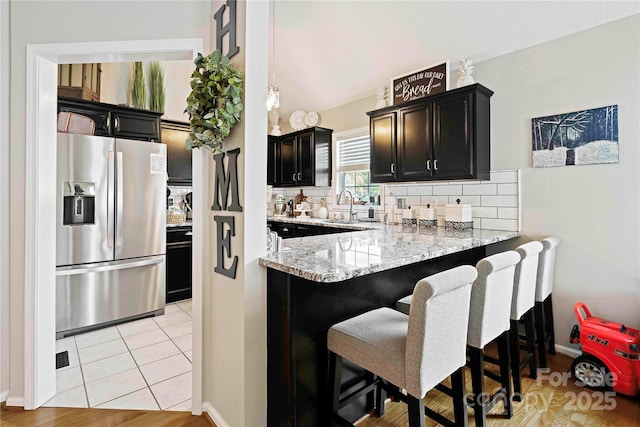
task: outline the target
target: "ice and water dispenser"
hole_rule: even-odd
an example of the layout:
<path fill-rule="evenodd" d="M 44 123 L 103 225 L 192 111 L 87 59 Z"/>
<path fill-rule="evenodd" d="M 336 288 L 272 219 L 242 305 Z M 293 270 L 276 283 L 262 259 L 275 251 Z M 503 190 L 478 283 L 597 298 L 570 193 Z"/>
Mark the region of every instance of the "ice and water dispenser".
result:
<path fill-rule="evenodd" d="M 95 182 L 68 181 L 63 181 L 63 225 L 72 225 L 95 224 Z"/>

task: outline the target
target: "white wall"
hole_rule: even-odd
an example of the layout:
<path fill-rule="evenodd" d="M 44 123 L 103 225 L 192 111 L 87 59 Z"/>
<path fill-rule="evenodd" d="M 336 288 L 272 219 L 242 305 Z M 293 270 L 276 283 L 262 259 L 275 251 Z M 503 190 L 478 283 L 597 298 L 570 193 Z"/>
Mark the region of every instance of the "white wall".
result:
<path fill-rule="evenodd" d="M 572 308 L 577 301 L 584 301 L 595 316 L 607 318 L 636 327 L 640 326 L 640 131 L 638 127 L 640 82 L 640 15 L 635 15 L 621 20 L 477 64 L 474 73 L 475 79 L 495 91 L 491 101 L 491 115 L 492 169 L 518 168 L 522 170 L 523 234 L 527 240 L 553 235 L 560 237 L 554 293 L 554 308 L 557 343 L 567 346 L 570 329 L 576 321 Z M 619 105 L 619 132 L 620 162 L 616 164 L 532 169 L 531 163 L 531 118 L 604 106 Z"/>
<path fill-rule="evenodd" d="M 237 19 L 237 43 L 241 51 L 231 59 L 234 66 L 245 69 L 244 113 L 224 144 L 224 152 L 239 147 L 238 168 L 239 197 L 243 212 L 216 211 L 207 213 L 211 226 L 209 251 L 212 264 L 216 263 L 217 253 L 214 215 L 235 217 L 235 237 L 231 238 L 231 257 L 238 255 L 237 276 L 232 279 L 210 270 L 210 277 L 205 281 L 204 294 L 203 360 L 210 361 L 203 366 L 203 396 L 205 401 L 211 402 L 225 422 L 232 426 L 260 426 L 266 423 L 266 270 L 258 265 L 258 258 L 266 254 L 265 224 L 266 151 L 267 117 L 264 105 L 267 85 L 268 21 L 268 2 L 238 2 Z M 209 180 L 213 192 L 216 170 L 210 152 L 206 152 L 210 162 Z M 213 1 L 212 12 L 217 11 L 223 1 Z M 211 191 L 206 206 L 211 206 L 214 196 Z M 229 267 L 232 260 L 227 259 L 224 266 Z"/>
<path fill-rule="evenodd" d="M 171 2 L 78 2 L 74 1 L 40 2 L 15 2 L 11 4 L 11 45 L 10 148 L 11 179 L 10 200 L 9 280 L 11 333 L 10 338 L 10 394 L 18 400 L 24 395 L 24 369 L 25 365 L 24 354 L 24 278 L 25 224 L 24 220 L 25 200 L 25 102 L 26 48 L 27 44 L 97 41 L 166 39 L 177 38 L 203 38 L 205 43 L 205 49 L 209 49 L 210 13 L 211 6 L 209 2 L 193 1 Z"/>
<path fill-rule="evenodd" d="M 9 80 L 10 29 L 9 21 L 9 2 L 1 1 L 0 6 L 0 95 L 0 154 L 0 402 L 5 402 L 9 389 L 9 336 L 10 332 L 9 309 L 9 202 L 9 94 L 10 87 Z"/>
<path fill-rule="evenodd" d="M 165 92 L 165 110 L 162 118 L 183 121 L 189 121 L 188 114 L 184 111 L 186 107 L 186 100 L 191 91 L 190 86 L 190 80 L 194 67 L 193 61 L 159 61 L 164 70 Z M 105 63 L 100 65 L 102 70 L 100 101 L 106 103 L 132 105 L 131 100 L 129 82 L 130 63 Z M 147 104 L 149 101 L 149 87 L 148 83 L 149 73 L 149 63 L 145 61 L 144 66 L 145 80 L 147 84 Z"/>

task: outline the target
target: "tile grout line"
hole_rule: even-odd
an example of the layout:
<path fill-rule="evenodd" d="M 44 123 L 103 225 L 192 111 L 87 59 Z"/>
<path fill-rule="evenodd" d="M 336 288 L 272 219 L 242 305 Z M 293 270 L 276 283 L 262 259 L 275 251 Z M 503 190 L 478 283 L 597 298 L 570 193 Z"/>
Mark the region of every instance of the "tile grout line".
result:
<path fill-rule="evenodd" d="M 134 362 L 135 368 L 142 377 L 147 386 L 130 392 L 101 403 L 95 407 L 132 394 L 145 389 L 148 389 L 160 411 L 164 411 L 188 401 L 187 399 L 172 406 L 166 409 L 162 409 L 149 383 L 144 375 L 141 371 L 140 366 L 144 366 L 175 356 L 173 355 L 154 361 L 144 365 L 140 365 L 133 355 L 131 350 L 120 330 L 117 325 L 113 325 L 119 337 L 119 338 L 110 340 L 84 347 L 83 349 L 89 348 L 119 340 L 121 340 L 128 351 L 100 358 L 87 363 L 83 363 L 80 357 L 80 353 L 75 336 L 71 336 L 73 342 L 74 350 L 78 359 L 78 365 L 82 380 L 82 384 L 86 401 L 86 407 L 92 408 L 88 394 L 87 384 L 84 371 L 85 365 L 97 362 L 122 354 L 128 353 Z M 191 359 L 187 357 L 185 351 L 177 345 L 174 340 L 190 334 L 181 335 L 173 338 L 168 335 L 163 326 L 156 322 L 155 317 L 151 317 L 154 323 L 164 334 L 168 339 L 179 351 L 182 356 L 186 358 L 190 365 L 192 365 Z M 192 368 L 190 370 L 165 379 L 155 384 L 159 384 L 187 373 L 193 374 Z M 188 316 L 192 324 L 192 315 L 176 303 L 173 303 L 180 311 Z M 152 343 L 135 350 L 141 349 L 159 343 Z M 184 322 L 179 322 L 170 325 L 166 325 L 166 327 L 181 323 L 187 323 L 186 319 Z M 147 331 L 139 332 L 139 334 L 153 331 Z M 99 381 L 105 378 L 102 378 L 91 382 Z M 186 351 L 193 351 L 191 349 Z"/>

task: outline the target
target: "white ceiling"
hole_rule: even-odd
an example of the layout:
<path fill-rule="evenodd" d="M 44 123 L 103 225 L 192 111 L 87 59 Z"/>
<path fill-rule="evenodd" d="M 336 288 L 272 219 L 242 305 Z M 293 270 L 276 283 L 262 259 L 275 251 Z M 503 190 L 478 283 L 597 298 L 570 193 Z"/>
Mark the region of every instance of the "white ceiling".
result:
<path fill-rule="evenodd" d="M 376 87 L 389 85 L 389 79 L 449 59 L 451 69 L 455 69 L 460 59 L 469 58 L 475 63 L 616 20 L 640 12 L 640 1 L 409 1 L 389 0 L 383 1 L 275 0 L 275 78 L 280 91 L 280 110 L 282 121 L 288 122 L 291 112 L 299 109 L 317 112 L 374 95 Z M 274 76 L 270 69 L 270 83 Z M 454 78 L 450 86 L 455 87 Z"/>

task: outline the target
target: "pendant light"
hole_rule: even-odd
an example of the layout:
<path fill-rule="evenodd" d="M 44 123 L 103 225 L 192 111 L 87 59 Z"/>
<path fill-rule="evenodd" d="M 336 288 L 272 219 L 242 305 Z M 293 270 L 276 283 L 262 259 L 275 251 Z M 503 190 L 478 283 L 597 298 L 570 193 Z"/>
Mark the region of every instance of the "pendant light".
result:
<path fill-rule="evenodd" d="M 267 111 L 279 108 L 279 91 L 275 83 L 275 52 L 276 48 L 275 41 L 275 0 L 272 0 L 272 66 L 273 80 L 272 84 L 268 87 L 268 91 L 266 101 Z"/>

